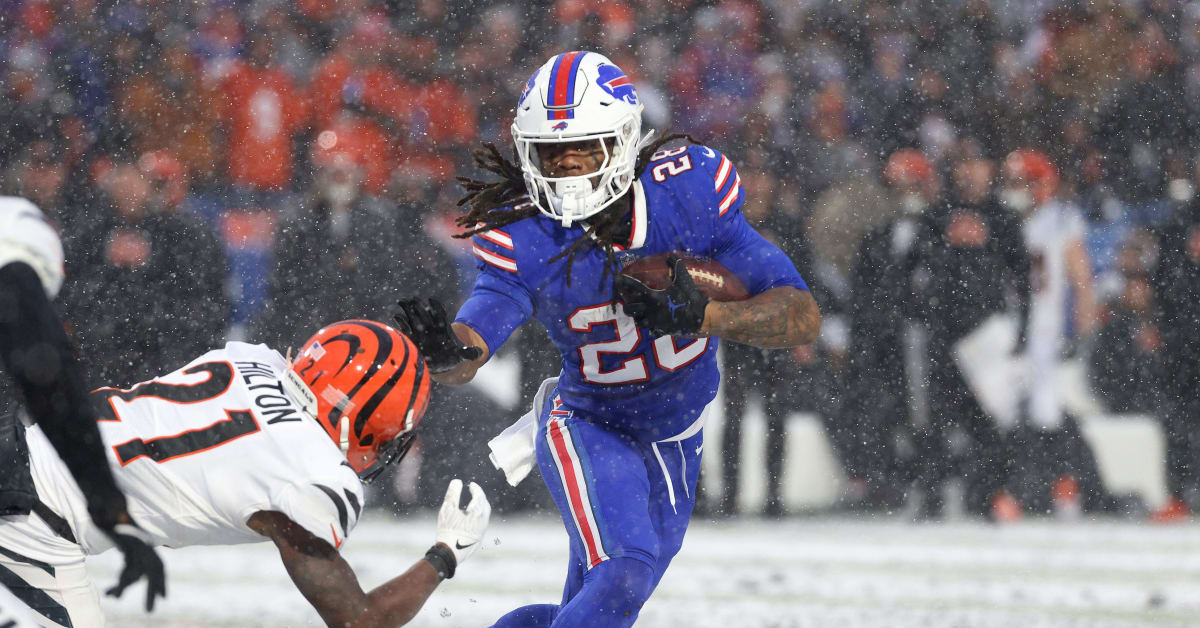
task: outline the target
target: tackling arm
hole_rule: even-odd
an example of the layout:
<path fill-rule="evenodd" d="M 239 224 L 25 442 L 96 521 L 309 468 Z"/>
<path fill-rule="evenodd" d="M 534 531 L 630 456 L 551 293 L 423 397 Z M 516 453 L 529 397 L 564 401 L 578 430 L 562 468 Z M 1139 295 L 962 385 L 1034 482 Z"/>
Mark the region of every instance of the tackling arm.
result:
<path fill-rule="evenodd" d="M 316 609 L 327 625 L 342 627 L 399 626 L 412 619 L 442 579 L 431 563 L 420 559 L 405 572 L 368 593 L 363 591 L 349 565 L 329 543 L 316 537 L 282 513 L 273 511 L 259 511 L 248 520 L 247 525 L 256 532 L 271 539 L 275 543 L 288 574 L 304 596 Z"/>
<path fill-rule="evenodd" d="M 456 479 L 451 481 L 439 513 L 435 546 L 405 572 L 367 593 L 362 590 L 353 571 L 336 549 L 324 540 L 315 536 L 284 513 L 276 511 L 258 511 L 247 520 L 247 527 L 275 542 L 285 567 L 296 586 L 329 626 L 356 628 L 403 625 L 413 618 L 443 579 L 453 577 L 456 568 L 479 548 L 490 517 L 490 506 L 481 488 L 472 482 L 469 486 L 472 501 L 464 508 L 459 507 L 463 483 Z"/>

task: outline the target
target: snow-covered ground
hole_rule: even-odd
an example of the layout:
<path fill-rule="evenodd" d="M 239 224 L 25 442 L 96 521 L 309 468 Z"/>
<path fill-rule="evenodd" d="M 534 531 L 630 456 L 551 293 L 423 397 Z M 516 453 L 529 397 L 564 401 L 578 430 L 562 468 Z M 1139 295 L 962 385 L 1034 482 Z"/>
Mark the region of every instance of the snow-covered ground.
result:
<path fill-rule="evenodd" d="M 999 527 L 967 522 L 917 525 L 901 521 L 822 518 L 767 522 L 749 519 L 693 523 L 682 551 L 642 613 L 639 627 L 875 627 L 900 628 L 1200 626 L 1200 525 L 1160 527 L 1142 523 L 1034 521 Z M 140 588 L 119 601 L 104 599 L 113 626 L 319 626 L 318 617 L 291 585 L 271 545 L 166 550 L 170 596 L 151 617 L 140 612 Z M 441 586 L 411 625 L 432 628 L 485 627 L 506 611 L 528 603 L 558 601 L 566 559 L 566 536 L 556 518 L 494 518 L 486 545 L 453 579 Z M 376 511 L 368 515 L 342 550 L 367 587 L 375 586 L 407 568 L 432 542 L 434 524 L 431 516 L 395 521 Z M 113 582 L 120 557 L 112 552 L 93 559 L 92 571 L 99 587 Z"/>

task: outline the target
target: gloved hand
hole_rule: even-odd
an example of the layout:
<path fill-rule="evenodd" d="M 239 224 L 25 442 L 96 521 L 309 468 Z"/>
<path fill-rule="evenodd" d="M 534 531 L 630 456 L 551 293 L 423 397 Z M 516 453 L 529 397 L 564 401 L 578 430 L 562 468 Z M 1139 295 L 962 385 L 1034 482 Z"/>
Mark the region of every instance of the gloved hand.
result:
<path fill-rule="evenodd" d="M 671 270 L 672 284 L 661 290 L 651 289 L 642 282 L 627 275 L 617 275 L 615 282 L 624 304 L 624 311 L 634 319 L 639 327 L 649 328 L 655 336 L 680 335 L 695 335 L 700 331 L 705 315 L 705 309 L 710 300 L 695 284 L 686 268 L 686 261 L 675 255 L 668 255 L 667 263 Z"/>
<path fill-rule="evenodd" d="M 449 484 L 444 501 L 439 512 L 436 537 L 436 541 L 450 549 L 456 561 L 456 565 L 460 565 L 478 549 L 489 521 L 491 510 L 490 505 L 481 487 L 473 481 L 469 485 L 471 500 L 465 509 L 460 507 L 462 480 L 454 479 Z"/>
<path fill-rule="evenodd" d="M 478 359 L 483 353 L 479 347 L 464 345 L 452 331 L 449 320 L 441 303 L 435 299 L 405 298 L 398 302 L 398 311 L 392 315 L 398 329 L 412 340 L 422 354 L 430 371 L 436 374 L 451 370 L 462 362 Z"/>
<path fill-rule="evenodd" d="M 147 581 L 146 611 L 152 611 L 157 597 L 166 597 L 165 573 L 163 563 L 154 550 L 146 533 L 135 524 L 131 522 L 119 523 L 104 531 L 113 541 L 118 549 L 124 556 L 125 563 L 116 585 L 106 591 L 109 596 L 120 597 L 128 586 L 144 577 Z"/>

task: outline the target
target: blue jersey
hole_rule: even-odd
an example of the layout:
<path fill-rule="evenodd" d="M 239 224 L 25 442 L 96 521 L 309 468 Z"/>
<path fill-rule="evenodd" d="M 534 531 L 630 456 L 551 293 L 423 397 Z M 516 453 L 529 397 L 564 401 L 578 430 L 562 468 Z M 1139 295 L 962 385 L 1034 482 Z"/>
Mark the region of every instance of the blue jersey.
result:
<path fill-rule="evenodd" d="M 480 272 L 472 294 L 455 318 L 480 333 L 493 355 L 515 329 L 532 317 L 541 322 L 561 354 L 562 372 L 558 385 L 561 398 L 577 412 L 627 431 L 639 440 L 662 440 L 684 431 L 716 395 L 719 381 L 715 338 L 653 337 L 647 329 L 639 328 L 615 301 L 611 274 L 605 274 L 606 255 L 592 246 L 576 253 L 567 283 L 567 257 L 550 260 L 585 233 L 582 226 L 565 227 L 552 218 L 537 216 L 474 236 L 473 247 Z M 747 224 L 741 210 L 746 195 L 732 162 L 712 148 L 691 145 L 657 153 L 632 187 L 632 230 L 628 241 L 618 243 L 618 257 L 624 265 L 637 258 L 675 250 L 716 260 L 738 276 L 753 295 L 782 285 L 807 290 L 807 286 L 788 257 Z"/>

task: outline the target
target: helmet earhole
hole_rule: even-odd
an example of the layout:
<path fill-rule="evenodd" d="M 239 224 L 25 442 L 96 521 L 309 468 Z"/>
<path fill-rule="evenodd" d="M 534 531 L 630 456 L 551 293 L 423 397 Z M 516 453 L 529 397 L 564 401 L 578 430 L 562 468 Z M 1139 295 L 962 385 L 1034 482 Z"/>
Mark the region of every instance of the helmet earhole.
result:
<path fill-rule="evenodd" d="M 362 437 L 359 441 L 360 446 L 365 446 L 363 447 L 370 446 L 373 442 L 374 438 L 374 434 L 367 434 Z"/>

